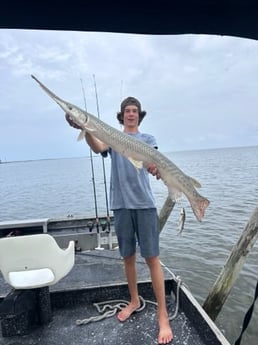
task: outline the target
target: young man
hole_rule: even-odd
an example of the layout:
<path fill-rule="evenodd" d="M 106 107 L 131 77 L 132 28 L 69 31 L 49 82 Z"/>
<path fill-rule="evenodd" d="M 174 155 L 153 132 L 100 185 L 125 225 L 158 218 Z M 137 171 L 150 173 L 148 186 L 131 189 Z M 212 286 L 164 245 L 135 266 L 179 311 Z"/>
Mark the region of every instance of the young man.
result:
<path fill-rule="evenodd" d="M 159 259 L 159 226 L 157 212 L 154 200 L 150 186 L 148 173 L 150 173 L 158 179 L 160 178 L 159 172 L 154 164 L 150 164 L 147 168 L 142 169 L 138 172 L 129 160 L 108 147 L 107 145 L 88 133 L 86 135 L 86 141 L 94 152 L 104 154 L 110 152 L 111 160 L 110 207 L 114 213 L 115 230 L 117 235 L 120 253 L 123 258 L 129 291 L 131 298 L 129 305 L 119 312 L 117 316 L 119 321 L 123 322 L 129 318 L 134 311 L 140 307 L 140 303 L 137 285 L 136 258 L 136 239 L 139 245 L 141 254 L 145 259 L 150 271 L 154 292 L 158 306 L 158 321 L 159 327 L 158 344 L 167 344 L 173 339 L 173 335 L 168 318 L 165 300 L 165 292 L 163 271 Z M 146 113 L 142 111 L 140 102 L 135 97 L 128 97 L 121 104 L 121 109 L 117 116 L 118 120 L 124 127 L 124 132 L 139 139 L 156 148 L 157 146 L 155 138 L 148 134 L 139 133 L 139 126 Z M 67 120 L 71 126 L 78 128 L 78 126 L 72 123 L 71 119 L 66 115 Z"/>

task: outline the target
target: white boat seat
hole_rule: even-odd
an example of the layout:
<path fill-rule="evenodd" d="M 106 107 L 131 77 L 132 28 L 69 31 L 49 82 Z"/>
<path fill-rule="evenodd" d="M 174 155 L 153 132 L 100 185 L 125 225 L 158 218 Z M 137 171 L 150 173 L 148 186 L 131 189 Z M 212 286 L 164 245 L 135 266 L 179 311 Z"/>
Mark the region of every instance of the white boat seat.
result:
<path fill-rule="evenodd" d="M 53 237 L 48 234 L 37 234 L 33 235 L 0 238 L 0 269 L 6 282 L 16 289 L 25 289 L 36 288 L 53 285 L 69 273 L 74 265 L 75 256 L 74 249 L 74 241 L 70 241 L 68 247 L 65 249 L 61 249 Z"/>

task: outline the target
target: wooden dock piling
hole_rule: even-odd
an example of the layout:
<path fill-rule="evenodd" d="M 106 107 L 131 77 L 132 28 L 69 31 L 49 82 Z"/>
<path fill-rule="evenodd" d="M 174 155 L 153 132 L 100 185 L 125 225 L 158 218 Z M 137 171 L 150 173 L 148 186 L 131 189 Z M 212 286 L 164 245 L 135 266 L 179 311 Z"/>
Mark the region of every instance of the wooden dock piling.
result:
<path fill-rule="evenodd" d="M 224 267 L 218 277 L 203 305 L 204 309 L 213 321 L 216 319 L 226 300 L 235 282 L 238 277 L 242 267 L 258 236 L 258 207 L 256 207 L 242 234 L 240 238 L 236 244 L 233 248 L 231 253 Z"/>
<path fill-rule="evenodd" d="M 172 200 L 170 196 L 168 195 L 166 200 L 160 211 L 159 216 L 160 228 L 160 232 L 161 232 L 163 228 L 166 223 L 168 218 L 172 211 L 174 207 L 176 202 Z"/>

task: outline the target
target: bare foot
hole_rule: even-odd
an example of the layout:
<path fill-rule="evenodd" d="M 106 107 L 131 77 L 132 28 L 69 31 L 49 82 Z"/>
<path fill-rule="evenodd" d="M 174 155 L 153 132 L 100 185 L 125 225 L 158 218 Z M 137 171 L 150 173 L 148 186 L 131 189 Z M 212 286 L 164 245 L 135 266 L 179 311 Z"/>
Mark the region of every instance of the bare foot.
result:
<path fill-rule="evenodd" d="M 127 320 L 131 315 L 133 313 L 140 307 L 140 302 L 139 302 L 136 304 L 135 304 L 131 302 L 117 314 L 117 317 L 120 322 L 123 322 Z"/>
<path fill-rule="evenodd" d="M 159 331 L 158 340 L 158 344 L 166 344 L 170 343 L 173 339 L 173 333 L 169 323 L 169 321 L 167 317 L 160 317 L 159 320 Z"/>

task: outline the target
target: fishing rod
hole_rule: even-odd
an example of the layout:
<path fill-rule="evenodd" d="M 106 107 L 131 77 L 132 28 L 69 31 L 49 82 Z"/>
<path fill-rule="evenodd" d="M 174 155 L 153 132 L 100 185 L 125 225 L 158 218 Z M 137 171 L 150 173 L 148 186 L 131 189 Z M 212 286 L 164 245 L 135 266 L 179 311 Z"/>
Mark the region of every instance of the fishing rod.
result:
<path fill-rule="evenodd" d="M 123 92 L 123 80 L 121 80 L 120 91 L 120 102 L 122 102 Z"/>
<path fill-rule="evenodd" d="M 99 226 L 98 209 L 96 191 L 95 176 L 93 158 L 92 150 L 90 147 L 90 160 L 91 164 L 92 182 L 93 186 L 94 202 L 95 212 L 96 222 L 97 234 L 99 234 Z M 82 79 L 80 79 L 81 83 L 82 91 L 83 94 L 85 111 L 87 112 L 87 106 L 85 92 Z M 90 224 L 92 223 L 88 224 L 90 232 L 92 231 L 94 224 Z M 100 247 L 100 239 L 98 242 L 98 247 Z"/>
<path fill-rule="evenodd" d="M 105 196 L 106 208 L 107 218 L 107 222 L 109 237 L 109 249 L 112 249 L 112 235 L 110 227 L 110 220 L 109 209 L 108 196 L 106 178 L 106 174 L 104 157 L 102 155 L 102 164 L 103 176 L 104 184 Z M 93 74 L 94 87 L 95 91 L 96 100 L 97 114 L 98 118 L 100 118 L 99 104 L 98 97 L 96 81 L 95 75 Z"/>

